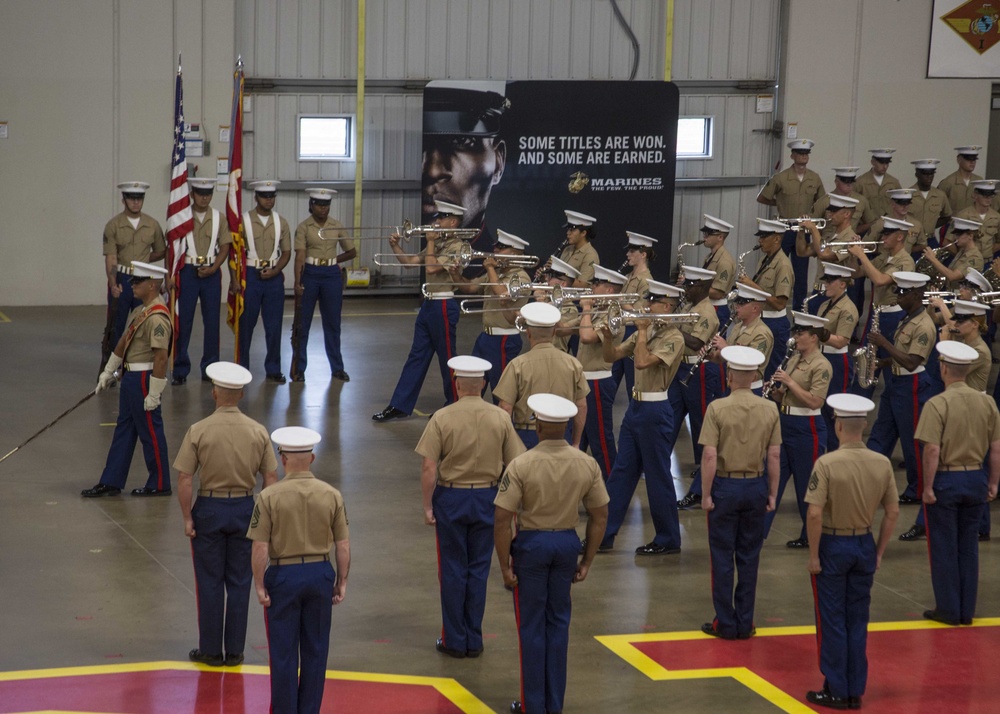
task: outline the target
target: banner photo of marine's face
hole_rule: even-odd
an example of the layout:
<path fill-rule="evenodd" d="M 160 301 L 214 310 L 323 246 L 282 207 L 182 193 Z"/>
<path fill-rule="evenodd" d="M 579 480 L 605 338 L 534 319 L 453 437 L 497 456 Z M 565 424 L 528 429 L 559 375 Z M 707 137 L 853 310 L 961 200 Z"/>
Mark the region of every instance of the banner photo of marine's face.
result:
<path fill-rule="evenodd" d="M 498 138 L 502 118 L 509 106 L 505 93 L 505 81 L 433 81 L 425 87 L 423 106 L 422 221 L 424 225 L 433 224 L 436 200 L 459 205 L 466 209 L 461 227 L 481 229 L 484 225 L 487 206 L 492 189 L 502 178 L 506 162 L 506 145 Z M 489 252 L 492 248 L 492 237 L 480 234 L 473 243 L 474 249 Z"/>

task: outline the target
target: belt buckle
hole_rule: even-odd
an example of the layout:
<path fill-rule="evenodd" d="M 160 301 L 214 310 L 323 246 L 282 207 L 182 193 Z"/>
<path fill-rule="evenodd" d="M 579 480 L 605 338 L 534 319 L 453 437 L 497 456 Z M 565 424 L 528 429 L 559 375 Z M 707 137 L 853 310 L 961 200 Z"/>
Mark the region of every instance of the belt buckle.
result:
<path fill-rule="evenodd" d="M 632 396 L 633 400 L 638 401 L 642 401 L 641 394 L 641 393 L 637 388 L 633 388 L 632 392 Z"/>
<path fill-rule="evenodd" d="M 204 256 L 197 256 L 195 259 L 195 264 L 199 266 L 208 265 L 208 258 Z"/>
<path fill-rule="evenodd" d="M 271 261 L 267 260 L 258 260 L 258 269 L 267 269 L 271 267 Z"/>

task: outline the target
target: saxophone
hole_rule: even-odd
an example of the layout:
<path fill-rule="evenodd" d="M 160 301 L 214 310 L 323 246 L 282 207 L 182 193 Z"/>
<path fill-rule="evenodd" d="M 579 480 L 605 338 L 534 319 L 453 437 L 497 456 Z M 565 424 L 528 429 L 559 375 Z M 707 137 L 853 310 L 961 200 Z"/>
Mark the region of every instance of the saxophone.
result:
<path fill-rule="evenodd" d="M 745 265 L 745 258 L 751 253 L 760 249 L 760 245 L 756 245 L 749 250 L 742 253 L 738 256 L 737 273 L 736 281 L 738 282 L 742 279 L 746 278 L 748 274 Z"/>
<path fill-rule="evenodd" d="M 857 349 L 852 355 L 855 361 L 856 380 L 859 387 L 866 389 L 873 387 L 877 382 L 877 349 L 869 339 L 864 346 Z M 879 316 L 884 306 L 874 306 L 872 314 L 871 325 L 869 329 L 869 334 L 880 334 Z"/>
<path fill-rule="evenodd" d="M 715 349 L 712 343 L 715 336 L 725 335 L 729 328 L 732 324 L 736 316 L 736 310 L 731 310 L 727 321 L 721 325 L 714 335 L 708 339 L 699 351 L 696 362 L 692 364 L 689 373 L 679 382 L 682 386 L 687 387 L 694 373 L 699 370 L 700 366 L 711 356 Z"/>
<path fill-rule="evenodd" d="M 784 371 L 787 367 L 792 357 L 796 351 L 796 341 L 794 337 L 790 337 L 786 343 L 786 351 L 782 361 L 777 369 Z M 770 397 L 770 395 L 777 383 L 773 374 L 763 386 L 762 391 L 762 397 L 766 399 Z"/>
<path fill-rule="evenodd" d="M 676 263 L 671 275 L 671 284 L 676 284 L 679 276 L 685 264 L 683 253 L 684 248 L 701 246 L 705 243 L 704 239 L 700 239 L 693 242 L 682 243 L 678 245 Z"/>

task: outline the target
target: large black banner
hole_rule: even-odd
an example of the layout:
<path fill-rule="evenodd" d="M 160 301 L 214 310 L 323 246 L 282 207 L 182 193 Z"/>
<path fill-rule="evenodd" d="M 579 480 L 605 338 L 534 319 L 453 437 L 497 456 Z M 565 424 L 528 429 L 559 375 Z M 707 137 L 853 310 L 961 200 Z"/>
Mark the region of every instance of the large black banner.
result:
<path fill-rule="evenodd" d="M 664 82 L 553 81 L 483 82 L 435 81 L 425 88 L 424 123 L 423 206 L 425 223 L 429 219 L 435 198 L 466 207 L 465 226 L 483 227 L 483 234 L 474 242 L 474 249 L 489 252 L 497 227 L 531 242 L 527 252 L 544 258 L 553 253 L 565 238 L 565 208 L 596 217 L 595 245 L 604 266 L 617 269 L 625 259 L 626 229 L 656 238 L 659 258 L 651 267 L 654 277 L 665 280 L 670 269 L 678 99 L 677 86 Z"/>

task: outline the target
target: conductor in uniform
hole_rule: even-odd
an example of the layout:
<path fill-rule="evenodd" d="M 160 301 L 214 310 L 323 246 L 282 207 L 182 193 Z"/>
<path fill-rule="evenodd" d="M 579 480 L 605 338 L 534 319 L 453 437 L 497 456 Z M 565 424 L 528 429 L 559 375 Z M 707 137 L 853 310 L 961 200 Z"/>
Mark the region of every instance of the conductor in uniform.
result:
<path fill-rule="evenodd" d="M 971 624 L 975 612 L 979 573 L 978 536 L 982 510 L 996 497 L 1000 474 L 1000 416 L 993 398 L 969 387 L 964 380 L 979 355 L 973 347 L 952 340 L 937 343 L 945 391 L 928 400 L 921 414 L 915 437 L 923 443 L 924 479 L 922 498 L 925 506 L 932 582 L 935 598 L 935 609 L 924 612 L 925 618 L 950 625 Z M 989 450 L 989 472 L 982 466 Z"/>
<path fill-rule="evenodd" d="M 506 412 L 481 398 L 485 376 L 491 368 L 490 361 L 472 356 L 457 356 L 448 361 L 454 372 L 459 400 L 433 414 L 415 450 L 422 458 L 421 483 L 425 524 L 435 526 L 437 545 L 443 626 L 441 638 L 436 643 L 437 651 L 455 658 L 478 657 L 483 651 L 482 622 L 486 603 L 487 585 L 493 548 L 494 514 L 493 503 L 504 467 L 525 450 Z"/>
<path fill-rule="evenodd" d="M 322 704 L 330 639 L 331 607 L 342 602 L 346 594 L 350 561 L 349 527 L 344 501 L 338 490 L 315 477 L 309 470 L 314 458 L 313 449 L 322 439 L 317 432 L 301 427 L 284 427 L 274 431 L 270 437 L 279 450 L 285 477 L 262 491 L 254 508 L 247 535 L 252 541 L 252 569 L 258 601 L 265 609 L 271 676 L 271 713 L 276 714 L 318 714 Z M 335 545 L 336 570 L 330 565 L 330 550 Z"/>
<path fill-rule="evenodd" d="M 198 599 L 199 646 L 188 654 L 192 661 L 214 666 L 237 666 L 243 662 L 251 579 L 251 542 L 246 536 L 254 505 L 254 493 L 257 473 L 262 474 L 264 488 L 277 481 L 277 464 L 266 427 L 241 413 L 238 406 L 244 387 L 253 380 L 249 370 L 229 362 L 215 362 L 205 369 L 213 384 L 212 396 L 217 407 L 213 414 L 191 426 L 186 433 L 174 462 L 178 475 L 178 498 L 183 517 L 185 534 L 191 541 Z M 198 498 L 192 507 L 194 474 L 199 478 Z"/>
<path fill-rule="evenodd" d="M 129 314 L 128 328 L 118 341 L 98 379 L 97 392 L 108 389 L 116 380 L 116 372 L 123 368 L 119 398 L 119 414 L 105 467 L 98 484 L 80 493 L 87 498 L 119 495 L 125 486 L 137 438 L 142 444 L 148 475 L 145 486 L 131 490 L 133 496 L 165 496 L 171 494 L 169 465 L 160 403 L 162 393 L 167 383 L 166 376 L 168 353 L 172 332 L 169 310 L 160 295 L 161 286 L 167 272 L 164 268 L 134 260 L 131 266 L 130 289 L 142 303 Z"/>
<path fill-rule="evenodd" d="M 754 613 L 757 577 L 766 513 L 774 510 L 780 469 L 781 431 L 778 411 L 774 402 L 754 395 L 750 389 L 756 371 L 765 361 L 764 354 L 750 347 L 732 346 L 723 349 L 722 356 L 726 363 L 731 394 L 708 405 L 699 438 L 703 449 L 701 458 L 702 508 L 707 511 L 712 590 L 715 618 L 701 627 L 704 633 L 725 639 L 747 639 L 754 634 Z"/>
<path fill-rule="evenodd" d="M 820 656 L 820 669 L 825 678 L 823 688 L 806 694 L 808 702 L 836 709 L 860 709 L 867 682 L 866 640 L 873 580 L 891 536 L 899 513 L 898 495 L 891 463 L 887 457 L 866 448 L 863 441 L 863 432 L 874 403 L 858 395 L 834 394 L 826 400 L 833 411 L 840 448 L 819 458 L 814 465 L 806 497 L 808 504 L 807 526 L 810 555 L 808 566 L 816 601 L 817 636 Z M 877 543 L 872 538 L 873 520 L 880 503 L 884 511 Z"/>
<path fill-rule="evenodd" d="M 536 417 L 539 445 L 512 461 L 503 477 L 495 501 L 495 547 L 505 587 L 513 591 L 520 646 L 521 698 L 510 706 L 510 711 L 531 714 L 562 712 L 567 678 L 567 662 L 572 584 L 582 582 L 587 576 L 606 525 L 609 498 L 598 466 L 593 458 L 566 443 L 563 436 L 578 407 L 572 402 L 556 395 L 540 393 L 529 397 L 529 405 Z M 581 542 L 576 531 L 581 500 L 588 513 L 586 548 L 578 563 Z M 512 542 L 512 520 L 517 515 L 519 529 Z"/>

